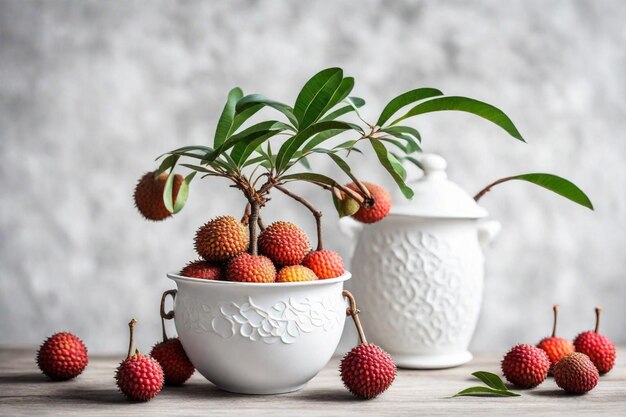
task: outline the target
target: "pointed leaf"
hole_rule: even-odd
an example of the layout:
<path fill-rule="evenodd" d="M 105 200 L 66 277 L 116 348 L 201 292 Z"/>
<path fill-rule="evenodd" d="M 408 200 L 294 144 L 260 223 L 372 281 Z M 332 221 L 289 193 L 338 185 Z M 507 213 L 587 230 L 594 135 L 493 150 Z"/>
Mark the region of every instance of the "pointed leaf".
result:
<path fill-rule="evenodd" d="M 293 156 L 308 139 L 315 134 L 324 131 L 335 129 L 347 130 L 351 128 L 350 125 L 344 122 L 334 121 L 329 121 L 325 122 L 319 122 L 306 128 L 288 140 L 283 143 L 278 153 L 276 161 L 276 168 L 280 173 L 286 167 Z"/>
<path fill-rule="evenodd" d="M 464 97 L 451 96 L 447 97 L 435 98 L 419 104 L 414 107 L 403 116 L 393 121 L 390 125 L 394 125 L 401 121 L 413 116 L 426 113 L 449 110 L 467 112 L 476 115 L 492 122 L 502 128 L 513 137 L 525 143 L 525 141 L 509 117 L 503 112 L 497 108 L 489 104 L 476 100 Z"/>
<path fill-rule="evenodd" d="M 332 108 L 343 100 L 346 99 L 354 87 L 354 77 L 347 77 L 342 79 L 340 85 L 337 87 L 332 96 L 323 110 L 320 114 L 321 117 L 328 112 Z"/>
<path fill-rule="evenodd" d="M 383 166 L 390 174 L 406 198 L 412 198 L 414 194 L 413 190 L 405 184 L 404 179 L 406 176 L 406 171 L 400 162 L 390 153 L 388 151 L 384 145 L 380 140 L 373 138 L 369 138 L 370 142 L 379 160 Z"/>
<path fill-rule="evenodd" d="M 392 134 L 397 133 L 404 134 L 408 134 L 412 136 L 417 140 L 421 142 L 421 136 L 419 132 L 415 129 L 407 126 L 391 126 L 381 129 L 380 131 Z"/>
<path fill-rule="evenodd" d="M 325 113 L 335 92 L 340 86 L 343 74 L 341 71 L 336 73 L 328 79 L 315 95 L 306 108 L 301 120 L 299 120 L 299 129 L 303 129 L 315 122 Z"/>
<path fill-rule="evenodd" d="M 324 121 L 333 120 L 337 119 L 340 116 L 348 113 L 354 111 L 355 108 L 360 108 L 365 105 L 365 101 L 361 98 L 357 97 L 350 97 L 345 100 L 350 100 L 351 103 L 336 110 L 323 117 L 320 121 Z"/>
<path fill-rule="evenodd" d="M 243 97 L 243 92 L 238 86 L 229 91 L 227 101 L 220 117 L 216 128 L 213 145 L 215 147 L 220 146 L 226 139 L 231 128 L 235 114 L 235 108 L 237 101 Z"/>
<path fill-rule="evenodd" d="M 499 183 L 505 182 L 511 180 L 523 180 L 535 184 L 562 196 L 576 203 L 593 210 L 594 208 L 592 203 L 588 197 L 580 188 L 570 181 L 556 175 L 544 173 L 530 173 L 501 179 Z"/>
<path fill-rule="evenodd" d="M 231 153 L 231 156 L 237 165 L 237 166 L 241 166 L 245 163 L 247 159 L 255 150 L 269 139 L 279 133 L 282 130 L 272 130 L 261 136 L 255 138 L 249 141 L 241 141 L 234 146 Z"/>
<path fill-rule="evenodd" d="M 237 102 L 236 109 L 237 113 L 241 113 L 252 106 L 256 106 L 260 104 L 264 106 L 268 106 L 273 108 L 283 113 L 292 124 L 297 127 L 299 123 L 293 113 L 293 109 L 289 106 L 285 104 L 272 100 L 262 95 L 258 94 L 252 94 L 244 97 Z"/>
<path fill-rule="evenodd" d="M 453 397 L 464 396 L 494 397 L 509 397 L 520 396 L 520 394 L 508 390 L 504 391 L 482 386 L 475 386 L 463 390 L 454 395 Z"/>
<path fill-rule="evenodd" d="M 179 155 L 170 155 L 164 159 L 157 170 L 154 172 L 154 176 L 156 177 L 176 165 L 177 162 L 180 157 Z"/>
<path fill-rule="evenodd" d="M 471 374 L 480 380 L 488 386 L 494 389 L 501 390 L 508 390 L 508 389 L 502 380 L 499 376 L 493 373 L 484 371 L 478 371 Z"/>
<path fill-rule="evenodd" d="M 332 94 L 341 81 L 341 78 L 344 72 L 339 68 L 327 68 L 317 73 L 306 82 L 299 93 L 294 106 L 293 112 L 299 123 L 302 124 L 308 109 L 311 104 L 332 78 L 332 84 L 336 84 L 320 109 L 323 109 Z"/>
<path fill-rule="evenodd" d="M 316 135 L 310 140 L 306 144 L 303 148 L 303 151 L 306 152 L 314 148 L 319 145 L 325 141 L 342 133 L 345 132 L 345 129 L 331 129 L 320 133 Z"/>
<path fill-rule="evenodd" d="M 265 106 L 262 104 L 258 104 L 246 108 L 246 109 L 239 113 L 236 113 L 234 117 L 233 122 L 228 133 L 227 137 L 229 137 L 237 131 L 237 129 L 251 117 Z"/>
<path fill-rule="evenodd" d="M 389 102 L 383 110 L 376 124 L 378 126 L 382 126 L 398 111 L 407 105 L 424 99 L 443 95 L 442 91 L 432 88 L 418 88 L 420 89 L 411 90 L 396 97 Z"/>

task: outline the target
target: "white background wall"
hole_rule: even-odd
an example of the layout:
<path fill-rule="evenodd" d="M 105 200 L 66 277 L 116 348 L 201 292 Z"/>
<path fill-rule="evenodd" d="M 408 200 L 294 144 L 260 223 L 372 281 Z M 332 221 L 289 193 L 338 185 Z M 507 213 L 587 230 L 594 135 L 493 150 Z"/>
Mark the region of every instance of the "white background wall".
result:
<path fill-rule="evenodd" d="M 0 345 L 34 345 L 53 332 L 68 328 L 85 339 L 91 351 L 124 351 L 128 321 L 133 316 L 139 320 L 139 343 L 145 350 L 159 338 L 158 301 L 162 291 L 173 286 L 163 275 L 195 257 L 191 240 L 197 226 L 217 214 L 241 214 L 243 200 L 223 182 L 194 182 L 188 207 L 175 218 L 159 224 L 143 222 L 133 206 L 131 195 L 138 176 L 153 168 L 156 155 L 184 144 L 208 144 L 228 89 L 234 85 L 292 103 L 301 84 L 321 67 L 340 66 L 357 79 L 356 94 L 369 100 L 364 115 L 374 120 L 388 98 L 419 85 L 437 87 L 449 94 L 467 95 L 495 104 L 511 116 L 529 143 L 518 143 L 490 123 L 462 114 L 425 115 L 412 124 L 422 131 L 426 150 L 443 154 L 448 159 L 450 176 L 471 193 L 500 176 L 526 172 L 551 172 L 568 177 L 587 191 L 597 208 L 594 213 L 527 184 L 508 184 L 481 200 L 505 228 L 490 252 L 483 310 L 473 346 L 478 350 L 501 350 L 516 342 L 535 342 L 550 331 L 552 303 L 562 304 L 561 334 L 568 337 L 593 326 L 593 306 L 602 304 L 607 312 L 601 329 L 617 341 L 626 343 L 626 169 L 626 30 L 626 2 L 617 1 L 324 1 L 46 2 L 1 0 L 0 15 Z M 325 209 L 327 244 L 349 257 L 350 244 L 337 232 L 336 219 L 327 196 L 305 185 L 300 191 Z M 293 220 L 312 235 L 315 227 L 307 212 L 278 195 L 266 210 L 265 218 Z M 366 166 L 371 157 L 353 160 L 365 179 L 393 186 L 384 171 Z M 316 162 L 319 170 L 333 169 L 325 160 Z"/>

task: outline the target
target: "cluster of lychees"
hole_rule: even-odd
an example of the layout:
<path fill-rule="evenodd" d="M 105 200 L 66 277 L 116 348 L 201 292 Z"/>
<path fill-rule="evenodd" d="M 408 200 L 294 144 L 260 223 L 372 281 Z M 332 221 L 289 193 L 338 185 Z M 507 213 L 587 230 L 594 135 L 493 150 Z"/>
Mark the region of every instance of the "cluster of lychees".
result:
<path fill-rule="evenodd" d="M 345 272 L 343 260 L 337 252 L 321 248 L 311 249 L 310 241 L 306 233 L 293 223 L 278 221 L 263 229 L 255 243 L 259 254 L 250 253 L 250 239 L 247 226 L 232 216 L 219 216 L 207 222 L 197 230 L 194 243 L 195 250 L 202 259 L 190 262 L 180 271 L 180 275 L 194 278 L 240 282 L 260 283 L 309 281 L 339 277 Z M 369 207 L 359 207 L 351 213 L 353 218 L 364 223 L 372 223 L 380 220 L 388 214 L 391 206 L 391 198 L 384 188 L 372 183 L 363 183 L 374 197 L 374 204 Z M 139 187 L 136 196 L 137 206 L 145 217 L 152 211 L 142 210 L 143 205 L 138 202 L 149 200 L 141 196 L 144 192 Z M 162 203 L 162 199 L 153 200 L 152 208 Z M 348 183 L 347 187 L 356 189 L 356 185 Z M 153 186 L 159 185 L 155 180 Z"/>
<path fill-rule="evenodd" d="M 554 306 L 554 322 L 552 336 L 543 339 L 535 346 L 524 344 L 516 345 L 504 357 L 501 364 L 503 373 L 508 381 L 521 388 L 532 388 L 537 386 L 545 380 L 550 372 L 553 376 L 557 385 L 568 393 L 577 394 L 583 394 L 593 389 L 599 381 L 599 376 L 611 370 L 615 362 L 616 350 L 614 345 L 608 337 L 598 333 L 599 327 L 600 309 L 596 307 L 596 323 L 595 330 L 582 332 L 572 342 L 564 338 L 556 336 L 557 306 Z"/>

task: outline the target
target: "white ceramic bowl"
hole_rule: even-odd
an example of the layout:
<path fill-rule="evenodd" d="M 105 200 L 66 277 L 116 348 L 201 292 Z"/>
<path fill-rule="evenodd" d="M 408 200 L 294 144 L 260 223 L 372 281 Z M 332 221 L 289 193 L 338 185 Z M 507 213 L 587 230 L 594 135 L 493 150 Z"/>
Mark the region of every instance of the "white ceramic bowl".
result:
<path fill-rule="evenodd" d="M 196 368 L 203 376 L 223 390 L 249 394 L 274 394 L 294 391 L 300 389 L 326 365 L 338 345 L 345 324 L 347 304 L 342 295 L 344 282 L 352 276 L 347 272 L 340 277 L 331 279 L 296 283 L 243 283 L 195 279 L 172 274 L 166 275 L 176 282 L 178 289 L 174 304 L 174 318 L 178 335 L 187 354 Z"/>

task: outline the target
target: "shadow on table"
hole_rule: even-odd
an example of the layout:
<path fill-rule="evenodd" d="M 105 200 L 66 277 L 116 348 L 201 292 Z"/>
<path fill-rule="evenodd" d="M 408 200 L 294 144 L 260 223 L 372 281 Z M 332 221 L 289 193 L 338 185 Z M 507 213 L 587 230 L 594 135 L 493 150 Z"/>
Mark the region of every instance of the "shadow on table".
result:
<path fill-rule="evenodd" d="M 573 395 L 568 393 L 561 389 L 558 389 L 554 388 L 556 389 L 543 390 L 539 390 L 529 391 L 528 394 L 530 395 L 542 397 L 570 397 Z"/>
<path fill-rule="evenodd" d="M 0 375 L 0 385 L 9 384 L 40 383 L 57 382 L 51 380 L 41 373 L 27 373 L 23 374 Z"/>

